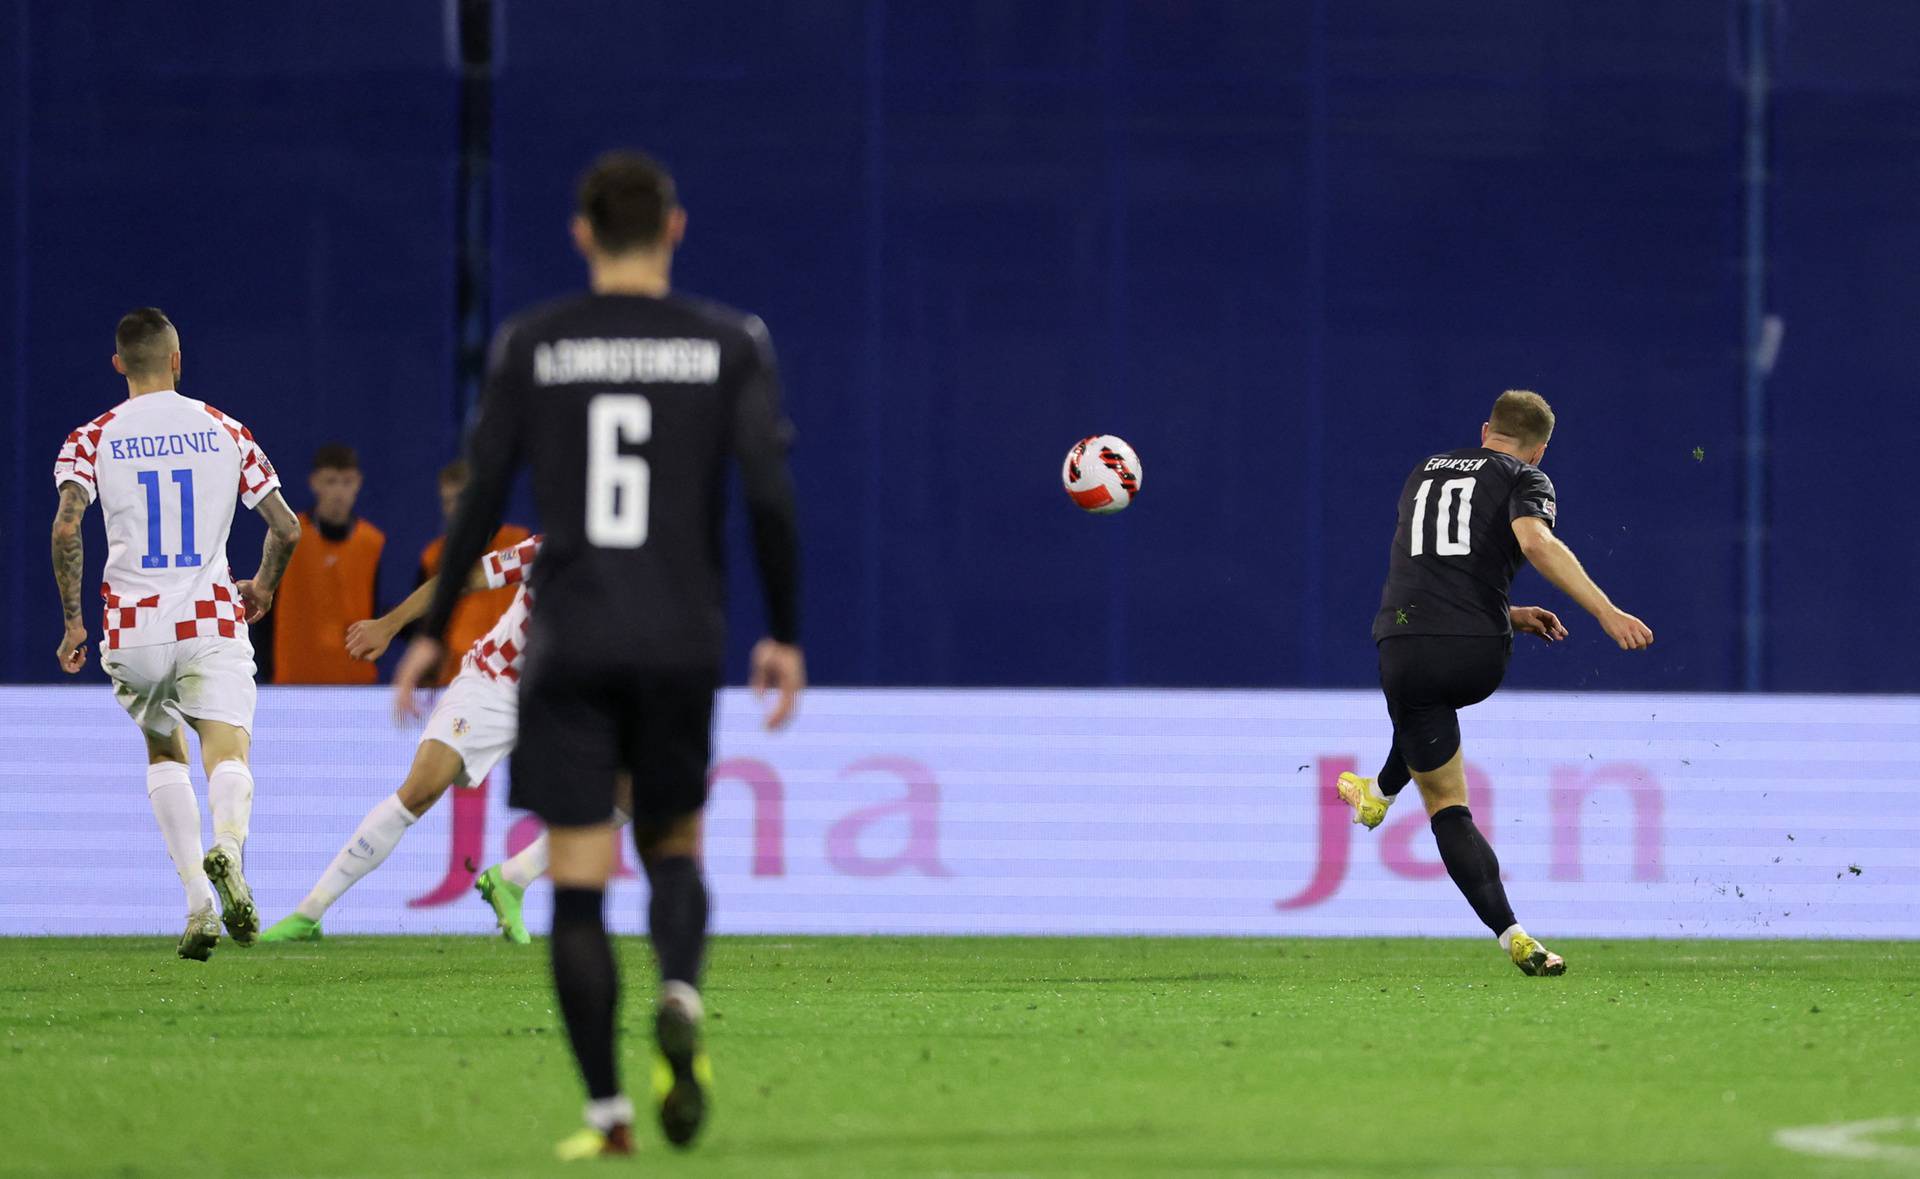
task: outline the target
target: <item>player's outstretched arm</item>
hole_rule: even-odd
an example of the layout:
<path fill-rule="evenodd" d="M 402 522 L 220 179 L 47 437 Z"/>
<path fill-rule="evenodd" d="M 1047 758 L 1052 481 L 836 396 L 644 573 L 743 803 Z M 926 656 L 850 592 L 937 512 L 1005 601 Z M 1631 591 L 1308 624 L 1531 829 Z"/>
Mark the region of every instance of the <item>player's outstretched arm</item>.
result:
<path fill-rule="evenodd" d="M 1624 650 L 1644 649 L 1653 643 L 1653 632 L 1641 620 L 1617 608 L 1586 572 L 1572 550 L 1558 539 L 1544 520 L 1536 517 L 1523 517 L 1513 521 L 1512 525 L 1523 554 L 1540 573 L 1599 621 L 1604 631 Z"/>
<path fill-rule="evenodd" d="M 52 529 L 52 558 L 54 574 L 61 601 L 64 620 L 64 635 L 56 656 L 62 671 L 68 674 L 76 674 L 85 663 L 88 633 L 82 615 L 80 585 L 84 572 L 82 524 L 90 500 L 86 491 L 76 483 L 68 482 L 61 485 L 61 496 Z"/>
<path fill-rule="evenodd" d="M 392 610 L 378 618 L 356 622 L 346 632 L 345 648 L 352 658 L 370 662 L 379 659 L 400 632 L 424 616 L 430 607 L 439 580 L 437 576 L 425 581 Z M 483 565 L 476 564 L 462 585 L 462 593 L 475 593 L 489 588 Z"/>
<path fill-rule="evenodd" d="M 266 522 L 268 530 L 257 572 L 253 578 L 237 582 L 236 587 L 247 610 L 246 621 L 250 624 L 259 622 L 270 610 L 279 585 L 301 536 L 301 524 L 276 488 L 261 499 L 256 509 Z"/>

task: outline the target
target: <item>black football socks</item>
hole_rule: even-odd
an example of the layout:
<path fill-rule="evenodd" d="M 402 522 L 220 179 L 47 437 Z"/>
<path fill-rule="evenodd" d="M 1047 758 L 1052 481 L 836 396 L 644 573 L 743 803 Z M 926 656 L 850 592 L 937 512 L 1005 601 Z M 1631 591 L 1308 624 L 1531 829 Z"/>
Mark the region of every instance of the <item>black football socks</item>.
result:
<path fill-rule="evenodd" d="M 598 1101 L 619 1095 L 614 1039 L 619 991 L 617 968 L 603 918 L 604 890 L 555 886 L 553 893 L 554 907 L 550 946 L 554 983 L 566 1028 L 590 1098 Z"/>
<path fill-rule="evenodd" d="M 1483 922 L 1497 935 L 1515 925 L 1515 919 L 1501 881 L 1498 861 L 1491 847 L 1477 828 L 1467 806 L 1451 806 L 1441 810 L 1431 817 L 1431 827 L 1448 874 Z"/>
<path fill-rule="evenodd" d="M 1398 795 L 1411 779 L 1411 775 L 1407 765 L 1396 744 L 1376 778 L 1376 787 L 1381 795 L 1390 799 Z"/>
<path fill-rule="evenodd" d="M 698 863 L 691 856 L 677 855 L 656 860 L 650 871 L 649 927 L 663 982 L 679 982 L 698 988 L 703 962 L 709 915 L 709 898 Z"/>

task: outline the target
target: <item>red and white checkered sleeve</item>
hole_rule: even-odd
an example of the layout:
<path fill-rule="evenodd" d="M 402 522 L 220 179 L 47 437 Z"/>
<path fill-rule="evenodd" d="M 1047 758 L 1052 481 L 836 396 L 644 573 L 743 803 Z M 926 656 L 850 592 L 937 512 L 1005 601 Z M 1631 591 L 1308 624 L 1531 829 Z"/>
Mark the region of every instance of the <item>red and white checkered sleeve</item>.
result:
<path fill-rule="evenodd" d="M 241 467 L 239 481 L 239 495 L 244 506 L 252 510 L 270 493 L 282 485 L 272 464 L 249 430 L 243 427 L 240 431 Z"/>
<path fill-rule="evenodd" d="M 86 494 L 90 505 L 97 496 L 96 459 L 103 426 L 106 419 L 102 418 L 74 430 L 63 443 L 55 463 L 54 474 L 56 489 L 68 483 L 77 484 Z"/>
<path fill-rule="evenodd" d="M 487 554 L 481 561 L 488 587 L 495 589 L 523 583 L 536 557 L 544 537 L 536 535 L 516 545 Z"/>
<path fill-rule="evenodd" d="M 237 420 L 210 406 L 204 406 L 207 412 L 222 425 L 238 446 L 241 463 L 238 486 L 239 499 L 246 508 L 253 509 L 270 493 L 282 486 L 275 469 L 249 430 Z"/>

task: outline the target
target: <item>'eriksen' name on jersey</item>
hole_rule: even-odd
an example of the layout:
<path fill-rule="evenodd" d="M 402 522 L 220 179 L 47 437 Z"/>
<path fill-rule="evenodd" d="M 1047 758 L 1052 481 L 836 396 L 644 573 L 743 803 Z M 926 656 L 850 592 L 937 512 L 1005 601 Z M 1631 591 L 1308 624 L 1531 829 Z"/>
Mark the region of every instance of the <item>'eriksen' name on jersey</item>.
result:
<path fill-rule="evenodd" d="M 132 436 L 107 440 L 111 456 L 116 459 L 152 458 L 178 455 L 216 453 L 220 450 L 218 443 L 221 432 L 218 428 L 188 433 L 173 433 L 161 435 Z"/>
<path fill-rule="evenodd" d="M 534 380 L 541 385 L 588 383 L 654 383 L 711 384 L 719 380 L 721 349 L 717 340 L 690 338 L 587 338 L 538 343 L 533 352 Z"/>
<path fill-rule="evenodd" d="M 1457 470 L 1467 472 L 1477 471 L 1486 465 L 1488 459 L 1432 458 L 1425 464 L 1424 471 L 1431 472 L 1437 470 Z"/>

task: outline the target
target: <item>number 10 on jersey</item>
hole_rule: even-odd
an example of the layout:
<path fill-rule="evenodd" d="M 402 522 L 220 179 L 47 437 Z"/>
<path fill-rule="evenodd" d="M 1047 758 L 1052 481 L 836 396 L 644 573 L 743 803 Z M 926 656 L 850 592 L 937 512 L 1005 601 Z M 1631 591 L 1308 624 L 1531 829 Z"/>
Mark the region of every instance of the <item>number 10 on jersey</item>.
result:
<path fill-rule="evenodd" d="M 651 405 L 646 397 L 635 394 L 599 394 L 588 403 L 587 489 L 585 531 L 588 542 L 602 548 L 639 548 L 648 538 L 650 495 L 650 466 L 643 457 L 622 452 L 621 447 L 649 442 L 652 428 Z"/>
<path fill-rule="evenodd" d="M 1441 485 L 1436 509 L 1435 554 L 1441 556 L 1464 556 L 1470 553 L 1471 502 L 1476 483 L 1475 479 L 1469 477 L 1450 480 Z M 1419 485 L 1414 501 L 1411 528 L 1410 556 L 1422 556 L 1425 549 L 1425 521 L 1427 504 L 1434 480 L 1428 478 Z M 1459 491 L 1457 515 L 1454 506 L 1454 494 Z"/>

